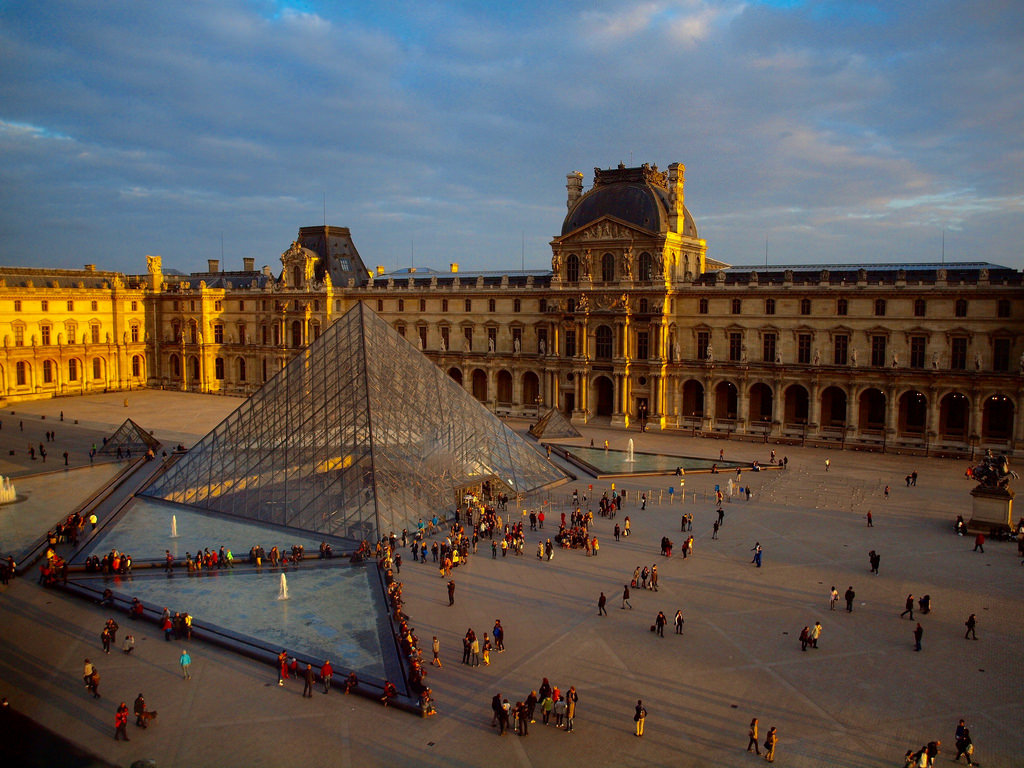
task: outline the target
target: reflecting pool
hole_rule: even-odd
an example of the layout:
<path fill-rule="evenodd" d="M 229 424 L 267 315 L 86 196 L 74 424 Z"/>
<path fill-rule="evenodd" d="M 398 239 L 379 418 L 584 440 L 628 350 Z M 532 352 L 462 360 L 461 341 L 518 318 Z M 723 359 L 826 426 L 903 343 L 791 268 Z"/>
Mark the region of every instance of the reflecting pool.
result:
<path fill-rule="evenodd" d="M 577 460 L 586 469 L 597 470 L 595 474 L 606 475 L 645 473 L 674 473 L 680 466 L 686 471 L 710 470 L 714 464 L 721 470 L 739 467 L 748 467 L 749 463 L 726 461 L 693 457 L 639 452 L 635 451 L 632 457 L 634 461 L 629 461 L 630 456 L 628 451 L 585 447 L 570 445 L 557 445 L 560 449 L 566 451 L 571 462 Z"/>

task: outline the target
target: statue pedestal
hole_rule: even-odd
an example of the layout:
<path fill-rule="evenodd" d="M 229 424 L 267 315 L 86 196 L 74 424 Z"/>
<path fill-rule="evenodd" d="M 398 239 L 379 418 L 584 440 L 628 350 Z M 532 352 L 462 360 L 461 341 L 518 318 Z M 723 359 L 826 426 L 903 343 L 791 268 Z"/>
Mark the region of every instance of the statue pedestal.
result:
<path fill-rule="evenodd" d="M 1014 493 L 1011 489 L 985 486 L 979 485 L 970 492 L 973 498 L 972 514 L 968 524 L 969 530 L 977 530 L 987 533 L 1004 528 L 1008 529 L 1012 528 L 1012 508 Z"/>

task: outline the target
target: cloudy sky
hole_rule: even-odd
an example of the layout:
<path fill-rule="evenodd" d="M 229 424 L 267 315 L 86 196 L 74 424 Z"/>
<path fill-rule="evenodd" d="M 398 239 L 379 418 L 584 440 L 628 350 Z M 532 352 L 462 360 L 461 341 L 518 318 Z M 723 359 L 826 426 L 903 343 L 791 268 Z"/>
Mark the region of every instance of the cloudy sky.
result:
<path fill-rule="evenodd" d="M 196 270 L 223 253 L 225 268 L 240 268 L 244 255 L 274 266 L 302 225 L 329 222 L 349 227 L 366 264 L 502 269 L 545 268 L 565 212 L 565 174 L 580 169 L 589 188 L 595 166 L 684 163 L 687 168 L 686 202 L 713 257 L 736 264 L 783 263 L 925 262 L 946 261 L 982 260 L 1024 269 L 1024 5 L 1018 0 L 919 0 L 883 1 L 719 0 L 451 2 L 192 0 L 185 2 L 7 0 L 0 5 L 0 264 L 108 268 L 142 273 L 146 254 L 162 254 L 165 268 Z"/>

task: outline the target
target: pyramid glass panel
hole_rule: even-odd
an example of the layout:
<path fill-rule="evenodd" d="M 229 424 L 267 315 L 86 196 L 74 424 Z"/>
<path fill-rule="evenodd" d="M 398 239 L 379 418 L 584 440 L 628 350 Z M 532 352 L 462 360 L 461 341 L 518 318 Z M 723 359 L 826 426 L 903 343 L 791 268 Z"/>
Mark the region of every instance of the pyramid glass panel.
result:
<path fill-rule="evenodd" d="M 417 520 L 449 516 L 465 488 L 496 480 L 513 493 L 524 493 L 566 479 L 563 474 L 380 318 L 360 304 L 347 313 L 151 485 L 145 494 L 233 515 L 353 539 L 370 538 L 416 526 Z"/>
<path fill-rule="evenodd" d="M 532 435 L 537 438 L 565 438 L 580 437 L 581 433 L 556 409 L 552 408 L 534 425 L 529 430 Z"/>

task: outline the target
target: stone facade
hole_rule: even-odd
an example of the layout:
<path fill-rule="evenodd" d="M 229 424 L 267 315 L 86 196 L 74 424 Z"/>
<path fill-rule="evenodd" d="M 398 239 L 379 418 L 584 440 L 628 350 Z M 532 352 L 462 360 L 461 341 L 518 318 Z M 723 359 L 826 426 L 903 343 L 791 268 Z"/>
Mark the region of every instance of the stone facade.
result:
<path fill-rule="evenodd" d="M 0 291 L 0 334 L 8 335 L 1 375 L 7 399 L 58 394 L 66 389 L 40 387 L 38 363 L 32 361 L 32 384 L 12 386 L 11 363 L 33 350 L 25 341 L 39 323 L 93 322 L 82 303 L 89 291 L 103 291 L 116 310 L 87 354 L 99 355 L 107 375 L 85 390 L 137 386 L 132 359 L 144 353 L 141 381 L 150 387 L 249 395 L 356 302 L 364 301 L 478 399 L 498 414 L 533 416 L 554 405 L 575 421 L 683 430 L 747 439 L 811 442 L 893 450 L 966 453 L 983 448 L 1012 452 L 1024 450 L 1024 425 L 1020 405 L 1024 391 L 1024 275 L 1014 270 L 987 263 L 738 267 L 712 260 L 684 201 L 684 166 L 675 163 L 663 172 L 655 167 L 596 169 L 592 188 L 585 192 L 582 173 L 567 176 L 567 215 L 552 245 L 552 270 L 475 272 L 420 269 L 389 273 L 365 266 L 346 227 L 305 227 L 281 257 L 281 271 L 256 270 L 250 258 L 239 272 L 221 271 L 219 262 L 189 276 L 164 274 L 158 257 L 150 257 L 146 276 L 130 277 L 100 272 L 109 287 L 77 287 L 73 315 L 24 315 L 28 301 L 40 302 L 39 288 L 8 283 Z M 144 305 L 144 340 L 130 347 L 125 329 L 142 322 L 125 301 Z M 66 365 L 68 353 L 57 340 L 54 360 Z M 49 280 L 65 281 L 64 273 L 38 271 Z M 20 321 L 23 352 L 12 342 Z M 7 315 L 17 299 L 23 309 Z"/>

